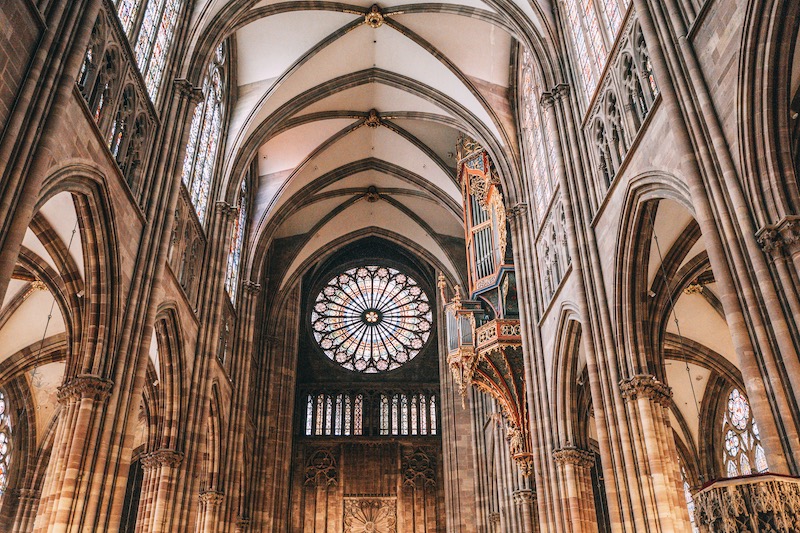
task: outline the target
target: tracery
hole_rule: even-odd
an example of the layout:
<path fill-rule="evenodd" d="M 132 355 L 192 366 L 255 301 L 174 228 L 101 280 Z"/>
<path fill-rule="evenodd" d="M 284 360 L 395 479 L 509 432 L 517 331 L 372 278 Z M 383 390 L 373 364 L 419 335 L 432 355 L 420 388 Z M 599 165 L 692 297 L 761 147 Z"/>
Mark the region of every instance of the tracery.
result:
<path fill-rule="evenodd" d="M 370 265 L 348 269 L 329 281 L 316 297 L 311 319 L 315 339 L 327 357 L 349 370 L 372 373 L 396 369 L 416 356 L 428 340 L 432 326 L 432 313 L 427 294 L 414 279 L 394 268 L 383 266 Z"/>
<path fill-rule="evenodd" d="M 8 486 L 9 469 L 12 458 L 12 430 L 8 404 L 4 393 L 0 390 L 0 502 Z"/>
<path fill-rule="evenodd" d="M 765 472 L 768 468 L 765 452 L 760 440 L 759 429 L 753 417 L 749 402 L 745 395 L 738 388 L 734 388 L 729 392 L 722 423 L 722 431 L 724 448 L 723 455 L 723 463 L 727 477 L 733 477 Z"/>
<path fill-rule="evenodd" d="M 218 148 L 218 142 L 221 130 L 223 110 L 222 106 L 224 86 L 223 67 L 225 56 L 223 45 L 220 45 L 210 63 L 207 75 L 203 84 L 204 100 L 196 106 L 191 125 L 182 174 L 183 182 L 187 188 L 198 218 L 202 225 L 205 217 Z"/>
<path fill-rule="evenodd" d="M 225 282 L 225 288 L 232 302 L 235 303 L 237 291 L 241 256 L 244 239 L 245 229 L 247 218 L 247 185 L 246 180 L 242 180 L 240 187 L 237 214 L 232 232 L 227 262 L 227 266 Z"/>

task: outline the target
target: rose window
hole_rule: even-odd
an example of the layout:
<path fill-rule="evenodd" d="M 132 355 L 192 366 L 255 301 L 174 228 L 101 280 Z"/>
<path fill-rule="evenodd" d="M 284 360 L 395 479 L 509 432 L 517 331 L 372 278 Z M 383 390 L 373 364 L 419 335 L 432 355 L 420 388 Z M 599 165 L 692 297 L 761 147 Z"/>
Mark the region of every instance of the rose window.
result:
<path fill-rule="evenodd" d="M 430 335 L 432 327 L 432 312 L 427 294 L 414 279 L 393 268 L 380 266 L 365 266 L 350 269 L 336 276 L 327 283 L 316 298 L 311 315 L 312 331 L 317 342 L 328 358 L 347 369 L 367 373 L 374 373 L 396 369 L 416 356 L 424 346 Z"/>

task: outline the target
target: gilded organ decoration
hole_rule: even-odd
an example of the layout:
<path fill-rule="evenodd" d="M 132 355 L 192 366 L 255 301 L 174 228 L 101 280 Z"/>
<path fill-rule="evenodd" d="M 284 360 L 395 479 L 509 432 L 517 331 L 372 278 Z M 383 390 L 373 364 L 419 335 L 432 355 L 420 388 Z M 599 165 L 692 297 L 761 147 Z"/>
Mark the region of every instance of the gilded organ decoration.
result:
<path fill-rule="evenodd" d="M 507 230 L 507 218 L 498 176 L 486 151 L 470 139 L 462 139 L 459 148 L 459 179 L 463 187 L 469 280 L 469 299 L 462 298 L 460 287 L 455 286 L 451 301 L 445 305 L 447 325 L 448 364 L 463 397 L 468 387 L 472 386 L 495 399 L 502 408 L 506 437 L 511 455 L 525 475 L 530 475 L 533 468 L 526 398 L 526 388 L 515 274 Z M 447 281 L 441 276 L 438 285 L 446 302 Z"/>

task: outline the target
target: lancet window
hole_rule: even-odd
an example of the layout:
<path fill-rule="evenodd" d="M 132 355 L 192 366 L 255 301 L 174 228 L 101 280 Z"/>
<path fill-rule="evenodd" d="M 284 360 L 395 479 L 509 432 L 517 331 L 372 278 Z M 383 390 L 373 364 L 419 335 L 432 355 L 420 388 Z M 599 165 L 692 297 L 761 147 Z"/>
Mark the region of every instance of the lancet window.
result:
<path fill-rule="evenodd" d="M 531 170 L 536 217 L 540 224 L 543 219 L 554 190 L 553 179 L 553 163 L 554 149 L 552 141 L 548 134 L 545 116 L 540 107 L 539 99 L 542 94 L 542 86 L 534 64 L 532 54 L 526 48 L 521 55 L 520 71 L 522 76 L 521 83 L 521 122 L 524 141 L 529 161 L 528 166 Z"/>
<path fill-rule="evenodd" d="M 151 100 L 155 101 L 161 82 L 166 61 L 176 28 L 179 15 L 183 0 L 115 0 L 114 3 L 120 23 L 133 49 L 135 58 Z"/>
<path fill-rule="evenodd" d="M 586 100 L 590 99 L 595 91 L 608 58 L 608 52 L 611 48 L 622 25 L 623 18 L 629 4 L 629 0 L 564 0 L 563 7 L 577 65 L 579 66 L 578 73 L 584 89 Z"/>
<path fill-rule="evenodd" d="M 724 468 L 727 477 L 733 477 L 765 472 L 768 468 L 765 452 L 761 444 L 759 430 L 753 417 L 749 402 L 744 394 L 737 388 L 733 388 L 729 393 L 724 411 L 722 424 L 723 451 L 722 456 Z"/>
<path fill-rule="evenodd" d="M 160 84 L 169 48 L 174 34 L 181 5 L 181 0 L 150 0 L 144 12 L 135 47 L 135 56 L 149 94 L 152 100 L 156 98 Z"/>
<path fill-rule="evenodd" d="M 206 214 L 218 148 L 219 137 L 222 130 L 224 86 L 225 79 L 223 68 L 225 61 L 224 47 L 220 44 L 208 68 L 208 72 L 203 84 L 204 99 L 196 106 L 191 125 L 182 174 L 183 182 L 188 191 L 199 220 L 202 224 Z"/>
<path fill-rule="evenodd" d="M 10 412 L 6 397 L 4 393 L 0 390 L 0 502 L 8 486 L 9 467 L 12 459 L 12 430 L 9 412 Z"/>
<path fill-rule="evenodd" d="M 239 197 L 236 217 L 233 228 L 228 256 L 225 283 L 225 287 L 232 303 L 236 301 L 241 256 L 247 219 L 247 184 L 246 180 L 242 180 L 239 193 Z"/>
<path fill-rule="evenodd" d="M 681 477 L 687 509 L 688 510 L 689 518 L 692 529 L 692 533 L 699 533 L 699 529 L 696 524 L 695 517 L 695 505 L 694 498 L 691 491 L 691 486 L 688 480 L 688 476 L 684 466 L 680 463 Z"/>
<path fill-rule="evenodd" d="M 301 427 L 304 435 L 309 437 L 376 436 L 436 436 L 438 432 L 437 398 L 435 392 L 426 389 L 401 392 L 380 392 L 372 390 L 358 391 L 341 391 L 309 392 L 302 395 L 305 405 L 302 415 Z"/>

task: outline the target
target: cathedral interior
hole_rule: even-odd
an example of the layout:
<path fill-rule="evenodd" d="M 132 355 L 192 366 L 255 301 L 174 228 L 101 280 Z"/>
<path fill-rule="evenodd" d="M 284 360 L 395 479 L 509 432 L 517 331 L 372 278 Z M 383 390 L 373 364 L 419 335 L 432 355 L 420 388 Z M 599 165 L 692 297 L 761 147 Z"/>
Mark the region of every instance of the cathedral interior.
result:
<path fill-rule="evenodd" d="M 800 2 L 785 0 L 272 0 L 1 0 L 0 22 L 0 532 L 543 533 L 798 532 L 800 528 Z"/>

